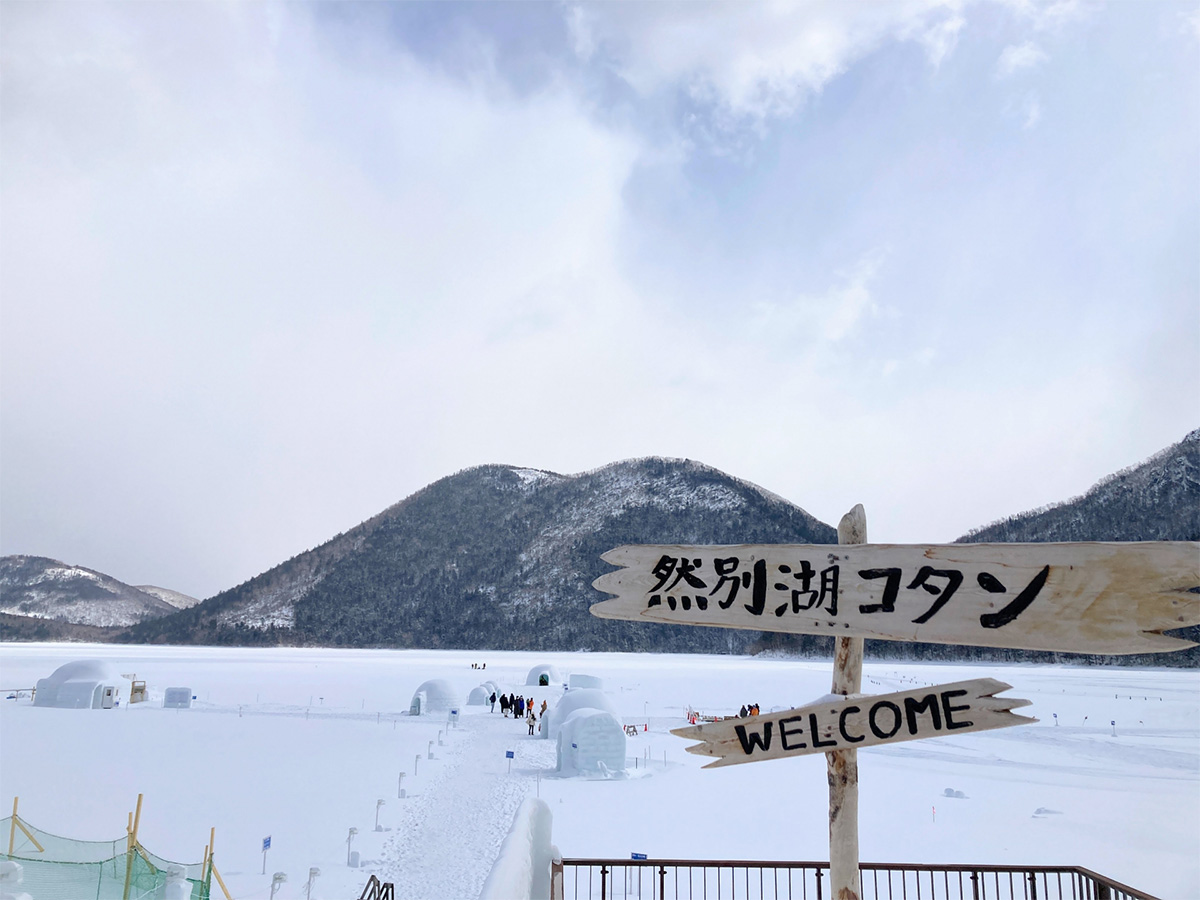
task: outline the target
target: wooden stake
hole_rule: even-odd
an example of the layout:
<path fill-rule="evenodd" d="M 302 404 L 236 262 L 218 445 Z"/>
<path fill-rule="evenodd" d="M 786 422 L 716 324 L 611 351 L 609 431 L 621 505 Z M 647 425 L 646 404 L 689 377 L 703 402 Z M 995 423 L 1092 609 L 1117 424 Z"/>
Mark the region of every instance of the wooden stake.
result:
<path fill-rule="evenodd" d="M 136 806 L 136 811 L 133 815 L 132 826 L 129 830 L 127 854 L 127 868 L 122 900 L 129 900 L 134 852 L 137 845 L 137 837 L 140 824 L 140 814 L 144 795 L 139 793 Z"/>
<path fill-rule="evenodd" d="M 858 787 L 857 750 L 851 749 L 826 753 L 829 796 L 830 885 L 833 900 L 859 900 Z M 851 637 L 836 639 L 834 664 L 831 693 L 844 695 L 861 693 L 864 639 Z M 864 544 L 868 541 L 864 507 L 859 503 L 843 517 L 838 526 L 839 544 Z"/>
<path fill-rule="evenodd" d="M 232 896 L 229 891 L 215 866 L 215 862 L 210 859 L 210 865 L 212 874 L 215 876 L 227 900 L 233 900 Z"/>
<path fill-rule="evenodd" d="M 38 852 L 45 852 L 43 847 L 37 840 L 33 833 L 19 820 L 18 813 L 18 805 L 19 797 L 14 796 L 13 813 L 10 827 L 9 856 L 13 856 L 14 846 L 15 831 L 18 827 L 30 842 L 35 846 Z"/>

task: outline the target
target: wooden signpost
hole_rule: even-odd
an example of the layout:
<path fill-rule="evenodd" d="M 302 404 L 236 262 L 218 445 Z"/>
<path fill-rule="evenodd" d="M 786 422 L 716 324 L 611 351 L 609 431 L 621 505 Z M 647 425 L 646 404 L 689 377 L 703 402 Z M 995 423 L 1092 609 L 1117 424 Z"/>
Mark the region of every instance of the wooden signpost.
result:
<path fill-rule="evenodd" d="M 839 523 L 837 545 L 622 546 L 601 556 L 619 569 L 597 578 L 593 587 L 615 596 L 590 607 L 597 617 L 836 636 L 831 698 L 782 712 L 674 729 L 673 734 L 698 741 L 687 751 L 716 758 L 706 768 L 825 752 L 828 772 L 831 894 L 838 900 L 858 899 L 857 748 L 1003 727 L 1037 721 L 1011 712 L 1030 701 L 994 696 L 1011 686 L 990 677 L 868 697 L 860 694 L 864 638 L 1102 654 L 1168 652 L 1196 645 L 1162 632 L 1200 624 L 1200 542 L 900 545 L 868 545 L 864 510 L 859 504 Z"/>
<path fill-rule="evenodd" d="M 1014 715 L 1009 710 L 1029 705 L 1029 700 L 993 696 L 1012 686 L 988 677 L 907 691 L 812 704 L 795 709 L 743 718 L 732 718 L 671 730 L 674 735 L 703 742 L 686 748 L 689 752 L 718 758 L 704 767 L 709 768 L 770 759 L 851 749 L 952 734 L 962 734 L 1036 722 L 1034 718 Z"/>
<path fill-rule="evenodd" d="M 1200 623 L 1200 543 L 1190 542 L 1038 544 L 623 546 L 603 554 L 603 560 L 623 568 L 598 577 L 593 586 L 616 597 L 590 607 L 598 617 L 785 632 L 1082 653 L 1123 654 L 1180 650 L 1194 644 L 1160 632 Z"/>

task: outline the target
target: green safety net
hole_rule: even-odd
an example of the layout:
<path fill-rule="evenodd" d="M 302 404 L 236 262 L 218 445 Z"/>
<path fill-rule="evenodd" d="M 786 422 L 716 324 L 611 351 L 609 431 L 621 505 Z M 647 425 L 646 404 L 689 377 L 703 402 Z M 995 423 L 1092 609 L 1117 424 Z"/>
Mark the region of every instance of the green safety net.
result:
<path fill-rule="evenodd" d="M 165 894 L 169 867 L 178 866 L 191 887 L 190 900 L 210 900 L 210 880 L 205 878 L 203 863 L 186 864 L 170 861 L 151 853 L 139 844 L 130 853 L 126 836 L 110 841 L 85 841 L 68 838 L 38 829 L 22 818 L 9 816 L 0 820 L 0 858 L 18 863 L 22 869 L 22 883 L 8 887 L 11 891 L 27 893 L 37 900 L 160 900 Z M 11 837 L 12 853 L 7 853 Z"/>

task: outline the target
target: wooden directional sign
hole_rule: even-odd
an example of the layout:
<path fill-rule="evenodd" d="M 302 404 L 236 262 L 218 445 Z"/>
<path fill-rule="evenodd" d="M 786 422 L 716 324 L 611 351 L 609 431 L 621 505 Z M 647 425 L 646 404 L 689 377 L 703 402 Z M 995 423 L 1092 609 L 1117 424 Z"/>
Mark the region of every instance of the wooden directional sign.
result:
<path fill-rule="evenodd" d="M 1160 632 L 1200 623 L 1200 542 L 1148 542 L 1144 543 L 1077 543 L 906 545 L 865 544 L 830 545 L 622 546 L 602 555 L 605 561 L 622 568 L 597 578 L 595 588 L 617 596 L 590 607 L 598 617 L 771 631 L 1085 653 L 1121 654 L 1175 651 L 1195 644 Z"/>
<path fill-rule="evenodd" d="M 686 748 L 689 752 L 718 758 L 704 768 L 835 751 L 939 736 L 988 730 L 1037 721 L 1029 717 L 1015 715 L 1009 710 L 1029 705 L 1029 700 L 993 697 L 1012 686 L 990 678 L 972 680 L 882 695 L 839 697 L 835 700 L 766 715 L 737 718 L 673 729 L 674 735 L 703 742 Z"/>

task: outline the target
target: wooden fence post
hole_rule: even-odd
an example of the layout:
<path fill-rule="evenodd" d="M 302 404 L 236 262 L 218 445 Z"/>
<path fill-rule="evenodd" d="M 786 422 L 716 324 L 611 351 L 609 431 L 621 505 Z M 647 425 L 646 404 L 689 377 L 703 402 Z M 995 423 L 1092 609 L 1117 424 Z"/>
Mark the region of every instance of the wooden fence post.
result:
<path fill-rule="evenodd" d="M 551 866 L 550 893 L 550 900 L 564 900 L 565 895 L 564 890 L 564 882 L 563 863 L 561 855 L 557 855 L 552 859 Z"/>
<path fill-rule="evenodd" d="M 826 753 L 829 792 L 830 892 L 832 900 L 859 900 L 860 893 L 858 826 L 858 783 L 857 750 L 849 749 Z M 844 695 L 861 693 L 861 685 L 864 645 L 863 638 L 837 638 L 836 643 L 831 693 Z M 838 544 L 863 544 L 867 542 L 865 511 L 862 504 L 858 504 L 840 520 L 838 527 Z"/>

